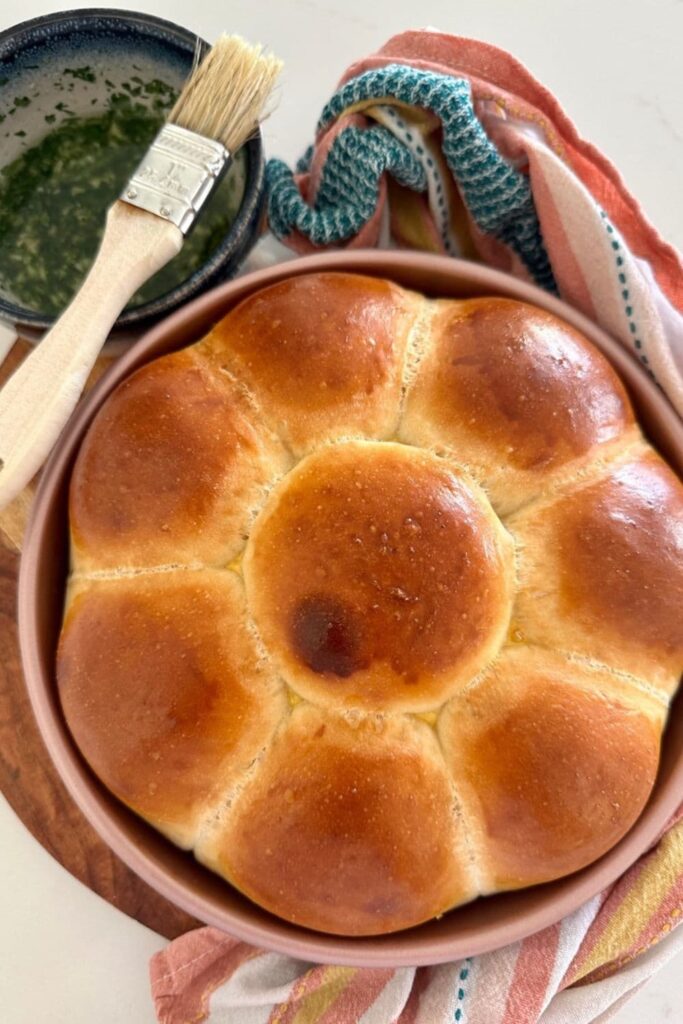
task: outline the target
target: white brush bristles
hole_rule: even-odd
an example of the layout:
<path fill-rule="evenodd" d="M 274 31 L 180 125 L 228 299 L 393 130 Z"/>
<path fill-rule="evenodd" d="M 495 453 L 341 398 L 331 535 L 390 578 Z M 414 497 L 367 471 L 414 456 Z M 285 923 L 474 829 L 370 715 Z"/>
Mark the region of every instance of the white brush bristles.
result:
<path fill-rule="evenodd" d="M 259 45 L 251 45 L 238 36 L 222 35 L 189 77 L 169 117 L 168 121 L 206 137 L 220 141 L 232 154 L 250 138 L 265 115 L 266 104 L 283 63 Z"/>

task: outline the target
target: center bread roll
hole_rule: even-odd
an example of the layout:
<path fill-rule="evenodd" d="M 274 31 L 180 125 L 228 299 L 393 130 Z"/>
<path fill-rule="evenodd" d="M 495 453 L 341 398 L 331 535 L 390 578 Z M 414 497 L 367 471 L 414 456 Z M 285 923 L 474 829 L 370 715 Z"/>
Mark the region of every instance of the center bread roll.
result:
<path fill-rule="evenodd" d="M 424 712 L 438 707 L 485 667 L 498 650 L 508 628 L 514 581 L 513 543 L 478 486 L 459 470 L 433 454 L 390 443 L 350 442 L 322 448 L 303 460 L 274 490 L 253 528 L 243 561 L 249 608 L 262 638 L 283 677 L 298 694 L 329 708 Z"/>
<path fill-rule="evenodd" d="M 589 865 L 618 841 L 638 818 L 654 784 L 668 705 L 683 670 L 683 486 L 640 434 L 624 388 L 605 358 L 573 329 L 547 312 L 507 299 L 431 300 L 374 277 L 328 273 L 296 276 L 248 296 L 196 344 L 143 366 L 114 391 L 96 416 L 76 460 L 70 494 L 72 570 L 56 664 L 62 708 L 75 742 L 97 776 L 120 800 L 272 914 L 309 928 L 341 935 L 375 935 L 411 927 L 482 895 L 549 881 Z"/>

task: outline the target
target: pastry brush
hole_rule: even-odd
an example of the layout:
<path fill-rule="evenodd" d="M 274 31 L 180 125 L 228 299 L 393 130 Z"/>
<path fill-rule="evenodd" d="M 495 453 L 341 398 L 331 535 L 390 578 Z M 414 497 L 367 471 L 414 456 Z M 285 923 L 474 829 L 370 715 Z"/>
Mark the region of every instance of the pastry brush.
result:
<path fill-rule="evenodd" d="M 75 298 L 39 344 L 14 373 L 0 393 L 0 509 L 14 498 L 29 482 L 45 460 L 76 405 L 100 351 L 119 314 L 139 287 L 179 252 L 202 207 L 227 168 L 235 151 L 255 132 L 282 64 L 277 58 L 233 35 L 220 37 L 187 80 L 167 120 L 121 194 L 108 211 L 104 235 L 95 261 Z"/>

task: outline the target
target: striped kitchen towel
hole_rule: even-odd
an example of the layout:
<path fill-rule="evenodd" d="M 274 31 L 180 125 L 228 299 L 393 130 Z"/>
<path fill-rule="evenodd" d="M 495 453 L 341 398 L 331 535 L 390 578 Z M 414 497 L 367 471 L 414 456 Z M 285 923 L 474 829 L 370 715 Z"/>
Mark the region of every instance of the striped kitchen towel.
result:
<path fill-rule="evenodd" d="M 270 160 L 267 172 L 270 226 L 275 235 L 298 253 L 343 246 L 399 245 L 479 259 L 556 292 L 622 342 L 683 416 L 683 265 L 680 255 L 659 237 L 613 167 L 594 147 L 581 139 L 555 99 L 512 56 L 488 44 L 429 31 L 414 31 L 395 36 L 376 54 L 352 65 L 320 115 L 315 142 L 293 173 L 281 160 Z"/>
<path fill-rule="evenodd" d="M 623 343 L 683 416 L 683 268 L 679 255 L 656 234 L 610 164 L 579 136 L 552 96 L 509 55 L 486 44 L 430 32 L 408 32 L 394 38 L 375 55 L 352 66 L 322 113 L 315 143 L 294 174 L 279 160 L 268 164 L 269 218 L 272 232 L 298 253 L 330 246 L 402 245 L 477 259 L 532 280 L 576 306 Z M 659 840 L 617 883 L 558 924 L 499 951 L 436 967 L 387 970 L 315 965 L 249 946 L 210 927 L 177 938 L 151 961 L 152 990 L 159 1021 L 165 1024 L 470 1024 L 578 1024 L 607 1021 L 683 944 L 683 806 Z"/>
<path fill-rule="evenodd" d="M 662 966 L 683 947 L 683 929 L 678 928 L 683 908 L 683 807 L 655 847 L 635 864 L 610 890 L 593 899 L 559 923 L 502 950 L 437 967 L 382 969 L 318 966 L 249 946 L 215 929 L 205 928 L 186 934 L 155 955 L 151 963 L 152 992 L 160 1024 L 340 1024 L 537 1024 L 585 1024 L 605 1021 Z"/>

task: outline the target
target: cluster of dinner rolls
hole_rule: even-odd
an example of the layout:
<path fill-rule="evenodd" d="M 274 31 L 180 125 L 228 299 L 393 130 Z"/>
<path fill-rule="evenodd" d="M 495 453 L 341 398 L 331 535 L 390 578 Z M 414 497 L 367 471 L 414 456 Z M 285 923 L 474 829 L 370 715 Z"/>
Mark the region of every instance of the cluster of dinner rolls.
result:
<path fill-rule="evenodd" d="M 246 297 L 200 342 L 146 365 L 123 382 L 103 405 L 81 448 L 70 487 L 72 563 L 57 669 L 62 706 L 76 743 L 99 778 L 123 802 L 261 906 L 298 925 L 341 935 L 372 935 L 417 925 L 479 895 L 541 883 L 575 871 L 608 851 L 637 819 L 653 787 L 668 704 L 683 667 L 683 487 L 641 435 L 623 386 L 604 357 L 570 326 L 538 308 L 506 299 L 430 300 L 385 281 L 338 272 L 293 277 Z"/>

